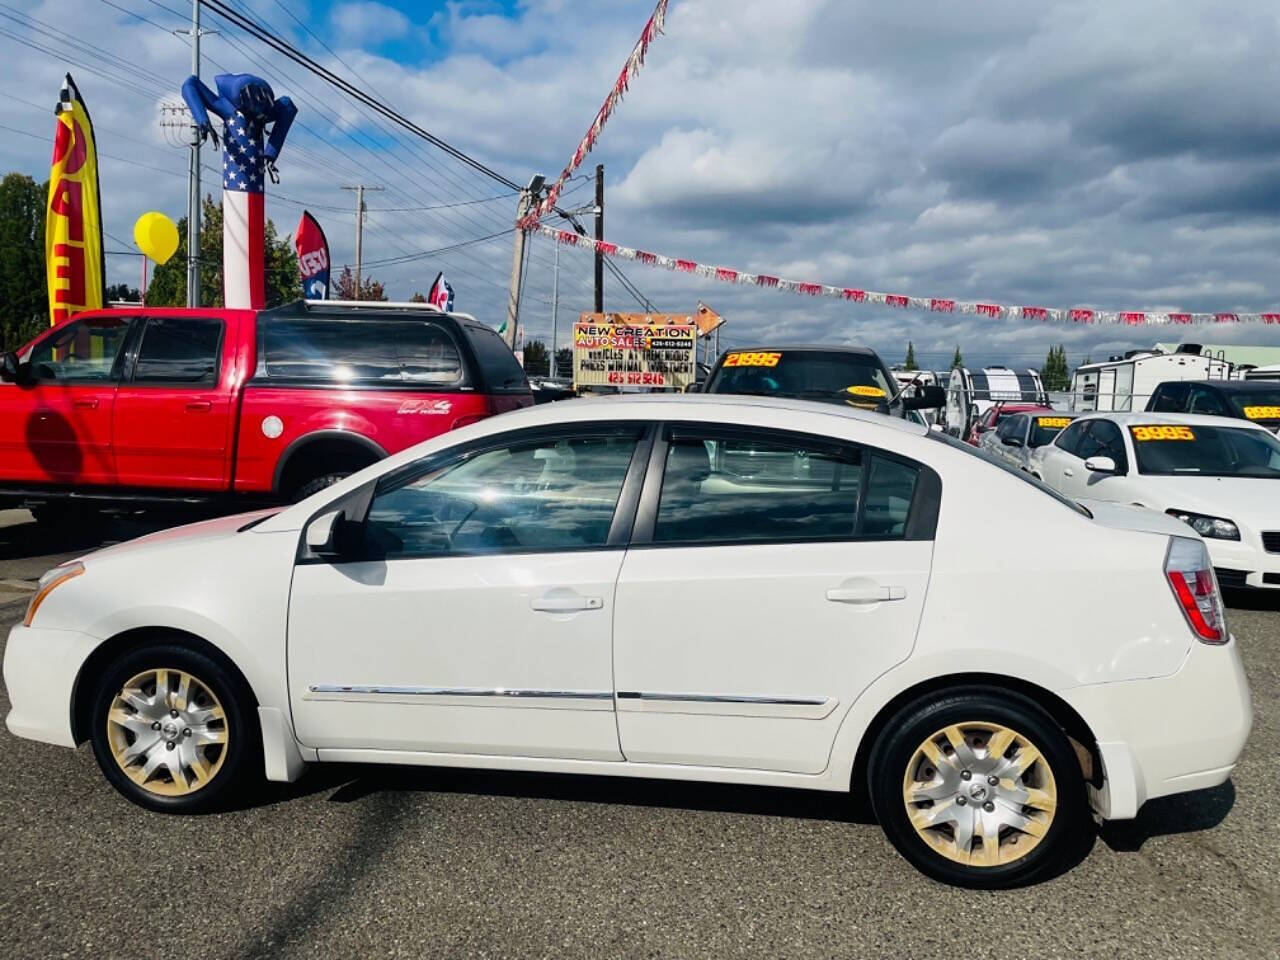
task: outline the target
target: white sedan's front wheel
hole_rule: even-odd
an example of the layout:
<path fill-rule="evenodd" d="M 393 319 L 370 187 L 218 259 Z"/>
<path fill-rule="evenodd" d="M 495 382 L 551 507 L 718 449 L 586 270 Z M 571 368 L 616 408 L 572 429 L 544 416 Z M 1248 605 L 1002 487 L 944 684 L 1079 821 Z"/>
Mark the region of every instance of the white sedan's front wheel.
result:
<path fill-rule="evenodd" d="M 107 779 L 131 801 L 157 811 L 184 812 L 210 808 L 227 799 L 246 771 L 246 758 L 255 753 L 256 725 L 252 723 L 251 700 L 241 682 L 209 657 L 183 646 L 161 645 L 133 650 L 111 665 L 94 699 L 92 738 L 95 755 Z"/>
<path fill-rule="evenodd" d="M 1080 765 L 1065 734 L 1041 708 L 1019 695 L 966 690 L 950 692 L 909 706 L 887 725 L 874 749 L 870 766 L 871 794 L 878 819 L 897 849 L 927 875 L 943 882 L 968 887 L 991 888 L 1018 886 L 1046 878 L 1061 866 L 1090 827 Z"/>

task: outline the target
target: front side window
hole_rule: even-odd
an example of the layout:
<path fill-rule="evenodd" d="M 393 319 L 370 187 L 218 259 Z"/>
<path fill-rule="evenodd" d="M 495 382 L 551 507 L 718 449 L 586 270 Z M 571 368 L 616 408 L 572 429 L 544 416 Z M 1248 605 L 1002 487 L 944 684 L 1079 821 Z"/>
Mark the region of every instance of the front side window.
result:
<path fill-rule="evenodd" d="M 1156 394 L 1151 405 L 1151 410 L 1158 412 L 1184 412 L 1187 395 L 1187 387 L 1182 384 L 1164 384 L 1157 388 Z"/>
<path fill-rule="evenodd" d="M 212 385 L 216 382 L 223 323 L 215 318 L 166 318 L 148 318 L 133 375 L 133 382 L 202 385 Z"/>
<path fill-rule="evenodd" d="M 1116 465 L 1118 474 L 1123 475 L 1128 473 L 1127 454 L 1123 437 L 1119 427 L 1110 421 L 1099 420 L 1094 422 L 1082 446 L 1082 451 L 1087 448 L 1092 452 L 1086 454 L 1082 452 L 1081 456 L 1086 459 L 1097 456 L 1111 457 Z"/>
<path fill-rule="evenodd" d="M 1076 421 L 1062 431 L 1054 442 L 1055 446 L 1067 453 L 1076 455 L 1085 430 L 1091 421 Z"/>
<path fill-rule="evenodd" d="M 1190 413 L 1219 416 L 1230 416 L 1231 412 L 1216 391 L 1202 387 L 1194 387 L 1192 391 Z"/>
<path fill-rule="evenodd" d="M 365 520 L 366 554 L 386 559 L 514 552 L 557 551 L 605 547 L 617 504 L 639 436 L 639 428 L 627 428 L 610 433 L 524 439 L 472 453 L 391 483 L 375 494 Z"/>
<path fill-rule="evenodd" d="M 132 318 L 107 316 L 87 318 L 70 324 L 49 336 L 32 348 L 28 360 L 28 376 L 33 382 L 56 383 L 108 383 L 118 376 L 116 366 L 132 322 Z"/>
<path fill-rule="evenodd" d="M 1148 424 L 1130 426 L 1139 473 L 1153 475 L 1226 476 L 1236 477 L 1280 478 L 1280 440 L 1266 431 L 1258 429 L 1176 424 Z"/>

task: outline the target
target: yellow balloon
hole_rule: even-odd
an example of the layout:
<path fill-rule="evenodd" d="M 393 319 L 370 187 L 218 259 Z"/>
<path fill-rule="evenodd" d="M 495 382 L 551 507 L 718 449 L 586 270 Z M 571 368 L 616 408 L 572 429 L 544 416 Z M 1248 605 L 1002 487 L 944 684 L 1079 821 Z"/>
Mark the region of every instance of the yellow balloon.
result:
<path fill-rule="evenodd" d="M 174 255 L 179 245 L 179 235 L 175 223 L 163 213 L 152 211 L 141 215 L 134 225 L 134 237 L 136 245 L 148 257 L 158 264 L 164 264 Z"/>

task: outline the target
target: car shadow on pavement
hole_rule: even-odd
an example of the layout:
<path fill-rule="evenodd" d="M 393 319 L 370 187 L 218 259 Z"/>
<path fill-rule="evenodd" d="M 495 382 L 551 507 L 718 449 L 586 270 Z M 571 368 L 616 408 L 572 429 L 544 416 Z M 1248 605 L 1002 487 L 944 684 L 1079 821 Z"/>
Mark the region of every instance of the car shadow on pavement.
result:
<path fill-rule="evenodd" d="M 652 807 L 874 824 L 872 811 L 849 794 L 784 788 L 665 780 L 641 778 L 474 770 L 434 767 L 317 764 L 295 784 L 272 784 L 254 805 L 286 801 L 292 797 L 332 790 L 329 802 L 350 803 L 381 793 L 448 793 Z"/>
<path fill-rule="evenodd" d="M 1137 818 L 1126 821 L 1107 821 L 1100 830 L 1100 838 L 1111 849 L 1118 852 L 1138 852 L 1147 840 L 1153 837 L 1197 832 L 1210 829 L 1221 823 L 1235 804 L 1236 794 L 1233 782 L 1229 780 L 1223 784 L 1213 788 L 1151 800 L 1142 807 Z"/>

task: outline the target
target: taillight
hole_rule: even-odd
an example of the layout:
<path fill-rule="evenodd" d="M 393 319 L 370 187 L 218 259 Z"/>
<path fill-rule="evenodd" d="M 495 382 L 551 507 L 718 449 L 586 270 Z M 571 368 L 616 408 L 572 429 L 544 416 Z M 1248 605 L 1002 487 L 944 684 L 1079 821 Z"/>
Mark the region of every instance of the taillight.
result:
<path fill-rule="evenodd" d="M 1201 541 L 1182 537 L 1172 537 L 1165 567 L 1165 571 L 1174 593 L 1192 630 L 1202 642 L 1209 644 L 1225 644 L 1228 639 L 1224 608 L 1216 579 L 1205 544 Z"/>

